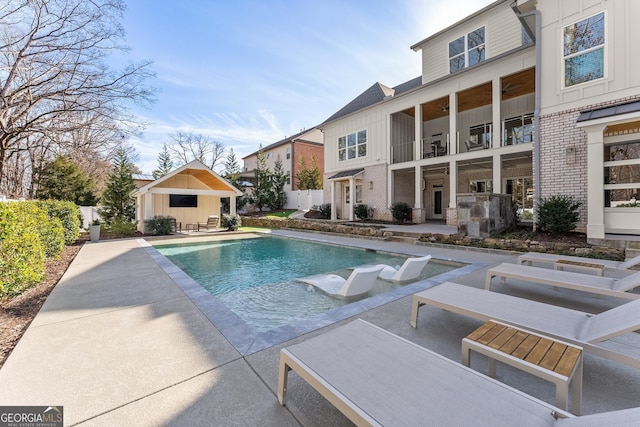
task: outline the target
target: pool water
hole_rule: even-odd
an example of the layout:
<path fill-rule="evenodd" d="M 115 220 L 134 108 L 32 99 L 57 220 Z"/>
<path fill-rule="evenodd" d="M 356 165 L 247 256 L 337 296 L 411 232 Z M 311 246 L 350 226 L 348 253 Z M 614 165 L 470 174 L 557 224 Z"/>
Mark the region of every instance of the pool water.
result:
<path fill-rule="evenodd" d="M 402 285 L 378 279 L 370 292 L 360 297 L 345 299 L 330 296 L 295 279 L 315 274 L 332 273 L 346 278 L 351 272 L 349 268 L 369 264 L 401 265 L 407 257 L 345 247 L 276 237 L 260 237 L 247 239 L 199 242 L 194 244 L 174 244 L 156 246 L 157 250 L 222 302 L 256 331 L 263 332 L 339 307 L 370 296 L 390 291 Z M 428 263 L 419 279 L 434 276 L 451 270 L 456 267 L 432 261 Z"/>

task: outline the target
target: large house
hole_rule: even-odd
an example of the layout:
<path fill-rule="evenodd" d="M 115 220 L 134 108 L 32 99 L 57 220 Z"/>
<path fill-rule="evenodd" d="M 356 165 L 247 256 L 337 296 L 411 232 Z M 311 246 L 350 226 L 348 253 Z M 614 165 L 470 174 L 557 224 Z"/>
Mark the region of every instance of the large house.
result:
<path fill-rule="evenodd" d="M 321 172 L 323 172 L 323 161 L 324 153 L 322 132 L 317 128 L 313 128 L 308 130 L 304 130 L 294 135 L 288 137 L 262 148 L 261 151 L 265 155 L 266 165 L 269 170 L 273 171 L 277 160 L 281 159 L 283 170 L 287 176 L 287 180 L 285 185 L 284 192 L 298 191 L 296 176 L 299 170 L 301 158 L 303 159 L 307 169 L 313 167 L 313 159 Z M 254 182 L 259 150 L 244 157 L 243 160 L 244 165 L 240 176 L 250 182 Z"/>
<path fill-rule="evenodd" d="M 640 2 L 625 0 L 499 0 L 410 47 L 422 55 L 422 75 L 393 88 L 376 83 L 320 125 L 324 135 L 324 199 L 333 205 L 332 218 L 353 219 L 353 204 L 362 202 L 374 210 L 374 218 L 391 219 L 390 205 L 406 201 L 413 209 L 412 222 L 419 223 L 439 218 L 454 226 L 457 222 L 457 196 L 466 193 L 510 193 L 525 219 L 532 219 L 535 200 L 553 195 L 569 195 L 582 202 L 578 230 L 586 232 L 589 239 L 604 239 L 605 233 L 640 234 L 640 148 L 640 57 L 634 47 L 640 36 Z"/>

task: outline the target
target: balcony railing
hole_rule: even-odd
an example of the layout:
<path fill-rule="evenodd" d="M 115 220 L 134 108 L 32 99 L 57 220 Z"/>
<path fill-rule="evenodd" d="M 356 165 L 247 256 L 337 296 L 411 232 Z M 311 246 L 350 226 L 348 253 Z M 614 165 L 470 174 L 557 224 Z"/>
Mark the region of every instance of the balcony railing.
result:
<path fill-rule="evenodd" d="M 408 142 L 397 143 L 392 145 L 391 150 L 392 164 L 400 163 L 414 160 L 414 141 L 406 141 Z"/>
<path fill-rule="evenodd" d="M 421 150 L 423 159 L 427 158 L 445 156 L 449 154 L 449 134 L 439 135 L 421 139 Z"/>
<path fill-rule="evenodd" d="M 520 144 L 525 143 L 532 143 L 534 138 L 533 114 L 524 114 L 524 115 L 507 119 L 502 122 L 503 135 L 502 142 L 503 146 Z"/>

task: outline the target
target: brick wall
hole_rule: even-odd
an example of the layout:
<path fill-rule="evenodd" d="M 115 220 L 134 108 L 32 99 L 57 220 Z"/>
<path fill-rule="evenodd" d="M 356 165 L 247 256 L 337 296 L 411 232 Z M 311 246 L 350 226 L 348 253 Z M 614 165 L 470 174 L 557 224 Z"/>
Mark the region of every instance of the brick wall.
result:
<path fill-rule="evenodd" d="M 322 177 L 324 173 L 324 147 L 316 145 L 304 143 L 305 142 L 296 141 L 293 146 L 293 156 L 291 169 L 292 190 L 297 192 L 298 188 L 296 176 L 298 172 L 300 159 L 304 157 L 306 166 L 310 170 L 313 166 L 312 158 L 315 157 L 317 165 L 320 171 L 320 176 Z"/>
<path fill-rule="evenodd" d="M 570 195 L 582 203 L 580 210 L 580 218 L 575 231 L 585 232 L 587 221 L 587 135 L 584 130 L 576 127 L 576 123 L 581 111 L 585 111 L 638 100 L 640 96 L 626 98 L 599 104 L 589 105 L 578 109 L 540 116 L 540 129 L 541 151 L 540 159 L 541 197 L 548 197 L 552 195 Z"/>

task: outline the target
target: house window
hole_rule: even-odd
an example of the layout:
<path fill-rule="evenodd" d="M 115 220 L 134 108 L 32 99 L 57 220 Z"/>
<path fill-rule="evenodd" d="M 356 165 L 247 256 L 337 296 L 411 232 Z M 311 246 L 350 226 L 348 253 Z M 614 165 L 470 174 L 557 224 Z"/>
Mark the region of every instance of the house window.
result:
<path fill-rule="evenodd" d="M 454 73 L 468 67 L 479 63 L 485 60 L 485 27 L 481 27 L 449 43 L 449 55 L 450 73 Z"/>
<path fill-rule="evenodd" d="M 289 147 L 287 147 L 286 152 L 286 159 L 290 159 L 291 157 L 291 148 Z"/>
<path fill-rule="evenodd" d="M 604 77 L 604 54 L 605 32 L 605 17 L 604 12 L 595 15 L 571 25 L 564 27 L 563 34 L 564 83 L 566 87 L 602 78 Z"/>
<path fill-rule="evenodd" d="M 363 157 L 367 154 L 367 130 L 361 130 L 338 138 L 338 160 L 341 161 Z"/>
<path fill-rule="evenodd" d="M 358 204 L 362 203 L 362 186 L 363 185 L 360 184 L 356 185 L 355 190 L 356 203 Z"/>
<path fill-rule="evenodd" d="M 524 143 L 529 143 L 533 142 L 533 114 L 528 114 L 517 117 L 511 118 L 505 120 L 503 126 L 504 131 L 503 140 L 503 145 L 512 145 Z"/>
<path fill-rule="evenodd" d="M 492 180 L 477 180 L 473 181 L 470 181 L 470 192 L 475 193 L 480 193 L 491 192 L 492 190 Z"/>
<path fill-rule="evenodd" d="M 286 184 L 289 185 L 291 184 L 291 174 L 290 172 L 286 172 Z"/>
<path fill-rule="evenodd" d="M 608 145 L 604 147 L 604 177 L 605 207 L 640 207 L 640 142 L 633 142 L 624 144 Z"/>

